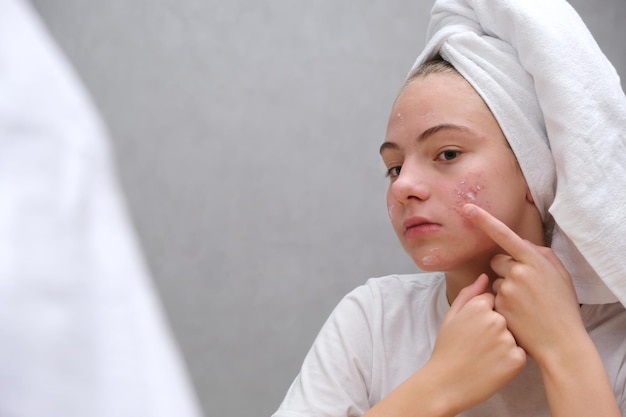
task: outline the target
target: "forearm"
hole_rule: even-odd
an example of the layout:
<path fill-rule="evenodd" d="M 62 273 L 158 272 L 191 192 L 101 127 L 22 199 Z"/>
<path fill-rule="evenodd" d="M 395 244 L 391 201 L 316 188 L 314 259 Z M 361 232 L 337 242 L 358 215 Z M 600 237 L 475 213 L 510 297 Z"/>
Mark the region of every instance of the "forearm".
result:
<path fill-rule="evenodd" d="M 601 358 L 593 342 L 586 334 L 568 341 L 568 348 L 552 355 L 552 357 L 545 360 L 539 365 L 541 370 L 547 397 L 552 417 L 587 417 L 593 415 L 608 417 L 621 417 L 621 413 Z"/>
<path fill-rule="evenodd" d="M 426 366 L 414 374 L 366 413 L 363 417 L 451 417 L 456 415 L 452 402 L 449 399 L 448 389 L 444 384 L 439 382 L 442 375 L 434 375 L 431 371 L 427 364 Z"/>

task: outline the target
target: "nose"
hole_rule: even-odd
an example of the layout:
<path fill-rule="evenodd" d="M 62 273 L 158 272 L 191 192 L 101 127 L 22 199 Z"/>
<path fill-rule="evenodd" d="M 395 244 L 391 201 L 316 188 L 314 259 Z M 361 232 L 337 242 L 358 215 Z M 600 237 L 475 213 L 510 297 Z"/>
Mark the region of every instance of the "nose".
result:
<path fill-rule="evenodd" d="M 390 194 L 400 203 L 405 204 L 413 200 L 424 201 L 430 197 L 431 193 L 431 187 L 424 172 L 414 165 L 405 163 L 402 167 L 398 176 L 393 181 L 390 186 Z"/>

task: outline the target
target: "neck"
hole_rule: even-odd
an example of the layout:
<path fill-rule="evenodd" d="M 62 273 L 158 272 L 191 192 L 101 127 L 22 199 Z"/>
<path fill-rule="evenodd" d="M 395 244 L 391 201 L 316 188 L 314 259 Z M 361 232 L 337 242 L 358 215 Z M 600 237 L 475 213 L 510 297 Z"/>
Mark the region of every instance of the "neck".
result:
<path fill-rule="evenodd" d="M 461 268 L 450 270 L 445 272 L 446 286 L 446 293 L 449 304 L 452 304 L 462 289 L 472 284 L 482 273 L 486 273 L 489 277 L 490 283 L 488 287 L 488 291 L 491 291 L 491 285 L 496 278 L 496 275 L 489 265 L 492 255 L 487 260 L 483 259 L 479 261 L 475 262 L 471 265 L 465 265 Z"/>

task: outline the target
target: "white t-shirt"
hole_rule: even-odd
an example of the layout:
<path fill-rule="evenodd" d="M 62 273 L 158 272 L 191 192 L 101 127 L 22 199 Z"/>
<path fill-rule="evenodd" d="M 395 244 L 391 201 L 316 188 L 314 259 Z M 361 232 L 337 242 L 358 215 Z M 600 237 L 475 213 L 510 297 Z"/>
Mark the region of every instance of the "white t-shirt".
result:
<path fill-rule="evenodd" d="M 361 416 L 427 362 L 430 357 L 440 325 L 449 308 L 443 273 L 430 273 L 374 278 L 352 291 L 340 302 L 324 325 L 306 357 L 300 372 L 290 388 L 282 404 L 273 417 L 336 417 Z M 582 305 L 581 312 L 586 328 L 599 349 L 623 415 L 626 415 L 626 311 L 620 303 L 599 305 Z M 460 416 L 534 417 L 549 416 L 542 380 L 537 366 L 529 359 L 523 372 L 490 399 L 471 410 L 464 412 Z"/>

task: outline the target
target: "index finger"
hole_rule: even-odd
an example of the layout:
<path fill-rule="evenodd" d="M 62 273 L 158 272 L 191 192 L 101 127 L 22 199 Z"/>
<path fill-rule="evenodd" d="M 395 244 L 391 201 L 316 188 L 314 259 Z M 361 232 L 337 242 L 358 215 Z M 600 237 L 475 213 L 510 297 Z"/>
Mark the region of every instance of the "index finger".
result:
<path fill-rule="evenodd" d="M 463 205 L 462 210 L 466 217 L 471 220 L 473 224 L 477 226 L 483 231 L 496 243 L 506 251 L 511 256 L 515 259 L 521 261 L 528 260 L 534 256 L 534 252 L 529 244 L 512 230 L 505 224 L 485 210 L 473 204 L 467 204 Z"/>

